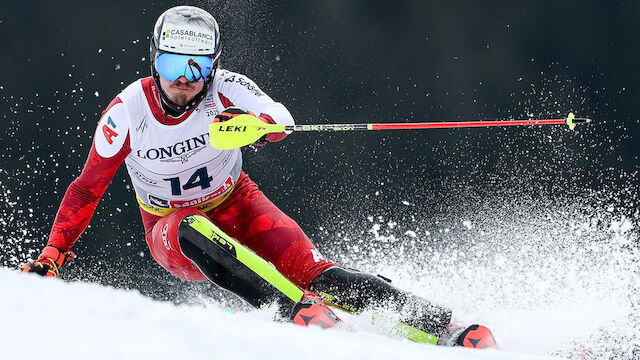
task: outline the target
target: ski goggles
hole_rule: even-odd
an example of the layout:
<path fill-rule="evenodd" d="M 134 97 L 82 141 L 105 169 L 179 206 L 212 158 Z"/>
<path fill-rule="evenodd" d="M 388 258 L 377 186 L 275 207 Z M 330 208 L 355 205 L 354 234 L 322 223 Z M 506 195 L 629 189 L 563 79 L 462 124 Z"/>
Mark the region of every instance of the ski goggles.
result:
<path fill-rule="evenodd" d="M 197 82 L 202 80 L 210 75 L 214 67 L 214 59 L 208 56 L 197 56 L 167 53 L 158 51 L 155 60 L 155 68 L 159 75 L 168 81 L 172 82 L 183 76 L 190 82 Z"/>

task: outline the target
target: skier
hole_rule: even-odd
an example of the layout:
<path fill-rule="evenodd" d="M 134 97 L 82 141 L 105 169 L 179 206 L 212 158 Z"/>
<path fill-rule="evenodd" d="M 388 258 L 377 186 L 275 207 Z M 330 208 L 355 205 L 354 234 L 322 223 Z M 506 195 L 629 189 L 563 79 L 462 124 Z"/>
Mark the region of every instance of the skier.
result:
<path fill-rule="evenodd" d="M 275 301 L 280 307 L 281 316 L 301 325 L 334 326 L 339 320 L 324 302 L 354 312 L 384 306 L 398 312 L 404 334 L 427 334 L 428 341 L 481 348 L 496 346 L 491 333 L 485 326 L 473 325 L 465 329 L 450 325 L 451 311 L 395 287 L 385 279 L 340 266 L 323 257 L 298 225 L 272 203 L 242 169 L 241 149 L 217 150 L 208 144 L 208 126 L 213 122 L 223 122 L 240 115 L 250 114 L 267 123 L 293 125 L 295 120 L 283 104 L 274 101 L 246 76 L 219 68 L 221 48 L 219 27 L 211 14 L 197 7 L 179 6 L 165 11 L 157 20 L 150 41 L 151 76 L 137 80 L 124 89 L 108 106 L 100 118 L 86 163 L 79 177 L 70 184 L 62 200 L 46 246 L 37 259 L 22 265 L 22 271 L 57 278 L 61 267 L 75 256 L 71 249 L 87 226 L 100 200 L 120 165 L 124 162 L 134 187 L 145 230 L 145 238 L 152 256 L 161 266 L 180 279 L 191 281 L 210 281 L 236 294 L 256 307 Z M 275 275 L 266 276 L 258 270 L 236 255 L 242 246 L 252 249 L 248 256 L 256 256 L 252 263 L 269 262 L 275 266 Z M 257 142 L 258 146 L 282 140 L 288 133 L 267 134 Z M 283 297 L 283 282 L 290 282 L 299 295 Z M 194 231 L 195 223 L 205 226 L 207 231 Z M 273 280 L 279 276 L 286 280 Z"/>

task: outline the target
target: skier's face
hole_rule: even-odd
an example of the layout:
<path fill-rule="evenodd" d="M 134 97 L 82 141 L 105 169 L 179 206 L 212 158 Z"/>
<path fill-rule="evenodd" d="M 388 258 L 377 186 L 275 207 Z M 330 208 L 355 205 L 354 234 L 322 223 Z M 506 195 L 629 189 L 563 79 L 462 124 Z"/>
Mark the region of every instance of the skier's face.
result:
<path fill-rule="evenodd" d="M 193 82 L 188 81 L 185 76 L 181 76 L 173 82 L 168 81 L 161 76 L 159 76 L 160 84 L 161 88 L 169 98 L 172 101 L 178 105 L 182 106 L 187 104 L 204 88 L 204 80 Z"/>

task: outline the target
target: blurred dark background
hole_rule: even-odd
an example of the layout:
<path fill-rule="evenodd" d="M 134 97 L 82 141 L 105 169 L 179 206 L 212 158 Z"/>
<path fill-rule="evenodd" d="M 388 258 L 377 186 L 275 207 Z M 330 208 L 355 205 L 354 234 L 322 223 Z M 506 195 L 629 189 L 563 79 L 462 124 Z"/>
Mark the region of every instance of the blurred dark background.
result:
<path fill-rule="evenodd" d="M 186 2 L 209 10 L 219 22 L 223 38 L 222 67 L 250 76 L 273 98 L 285 104 L 299 123 L 411 122 L 484 119 L 563 118 L 570 110 L 595 122 L 570 132 L 565 126 L 319 134 L 294 134 L 281 143 L 245 150 L 245 170 L 277 205 L 299 222 L 321 249 L 329 253 L 345 239 L 370 236 L 372 218 L 400 223 L 417 221 L 427 229 L 435 219 L 459 218 L 464 214 L 501 209 L 524 199 L 533 205 L 569 199 L 606 204 L 637 220 L 639 108 L 640 2 L 636 1 L 356 1 L 237 1 Z M 174 1 L 1 1 L 0 114 L 2 121 L 0 167 L 1 209 L 0 264 L 13 267 L 43 247 L 61 197 L 84 163 L 101 110 L 128 84 L 149 74 L 148 36 L 158 15 L 169 7 L 186 3 Z M 134 196 L 123 167 L 105 195 L 90 226 L 75 247 L 81 259 L 64 275 L 136 288 L 152 295 L 171 298 L 178 281 L 169 277 L 149 258 Z"/>

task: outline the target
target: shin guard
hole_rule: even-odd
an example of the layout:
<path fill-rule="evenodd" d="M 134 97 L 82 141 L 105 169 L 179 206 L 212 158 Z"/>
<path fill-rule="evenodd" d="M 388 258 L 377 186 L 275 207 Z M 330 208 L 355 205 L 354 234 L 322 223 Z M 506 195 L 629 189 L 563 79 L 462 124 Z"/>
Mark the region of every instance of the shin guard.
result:
<path fill-rule="evenodd" d="M 178 238 L 182 253 L 193 262 L 208 279 L 219 286 L 237 295 L 256 308 L 277 301 L 282 318 L 288 318 L 295 305 L 303 298 L 304 292 L 280 273 L 269 263 L 222 231 L 204 216 L 195 214 L 184 217 L 178 228 Z"/>

